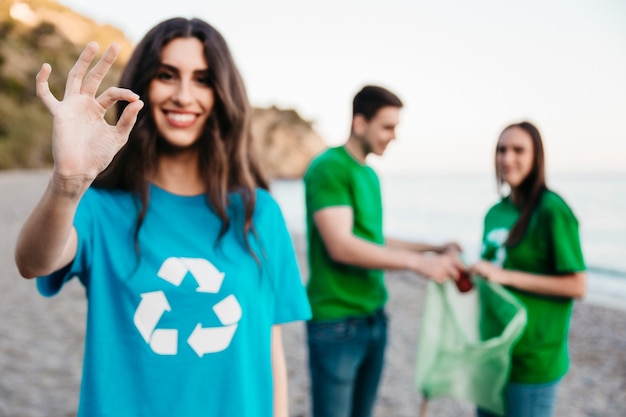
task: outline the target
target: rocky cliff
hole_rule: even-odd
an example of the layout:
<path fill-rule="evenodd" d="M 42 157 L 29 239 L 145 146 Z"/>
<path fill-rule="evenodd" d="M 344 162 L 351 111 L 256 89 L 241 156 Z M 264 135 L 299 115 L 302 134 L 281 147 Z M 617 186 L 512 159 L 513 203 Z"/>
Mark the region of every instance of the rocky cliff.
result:
<path fill-rule="evenodd" d="M 255 140 L 256 150 L 261 159 L 266 174 L 272 178 L 298 178 L 302 176 L 311 158 L 321 151 L 326 147 L 324 140 L 313 128 L 311 122 L 304 120 L 293 110 L 282 110 L 275 107 L 269 108 L 255 108 L 253 117 L 252 130 Z"/>
<path fill-rule="evenodd" d="M 121 52 L 117 62 L 103 82 L 103 89 L 116 83 L 133 46 L 120 30 L 108 25 L 102 25 L 51 0 L 0 0 L 0 169 L 23 169 L 48 167 L 52 161 L 50 147 L 51 120 L 47 111 L 35 95 L 35 76 L 43 62 L 49 62 L 54 69 L 49 81 L 51 90 L 59 98 L 62 94 L 66 75 L 86 43 L 92 39 L 103 46 L 115 41 L 121 45 Z M 270 178 L 296 178 L 302 175 L 311 158 L 326 146 L 323 139 L 315 131 L 311 123 L 302 119 L 294 109 L 255 108 L 253 123 L 253 132 L 262 167 Z"/>

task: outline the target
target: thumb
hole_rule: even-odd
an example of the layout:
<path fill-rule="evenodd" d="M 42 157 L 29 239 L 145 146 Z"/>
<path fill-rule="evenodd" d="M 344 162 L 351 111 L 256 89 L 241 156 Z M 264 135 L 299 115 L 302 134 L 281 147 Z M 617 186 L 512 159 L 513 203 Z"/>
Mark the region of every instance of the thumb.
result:
<path fill-rule="evenodd" d="M 116 127 L 119 133 L 127 137 L 129 136 L 131 131 L 135 124 L 138 116 L 139 111 L 143 108 L 144 104 L 142 100 L 138 100 L 128 104 L 123 111 L 116 125 Z"/>
<path fill-rule="evenodd" d="M 51 113 L 54 108 L 58 103 L 58 100 L 54 97 L 49 88 L 48 80 L 52 70 L 51 66 L 47 63 L 44 63 L 39 71 L 36 76 L 36 92 L 38 96 Z"/>

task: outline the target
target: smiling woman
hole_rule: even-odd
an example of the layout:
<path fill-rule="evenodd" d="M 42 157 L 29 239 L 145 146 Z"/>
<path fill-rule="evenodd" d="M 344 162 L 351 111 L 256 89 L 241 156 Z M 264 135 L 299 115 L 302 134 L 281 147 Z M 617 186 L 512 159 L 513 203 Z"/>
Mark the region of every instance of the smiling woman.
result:
<path fill-rule="evenodd" d="M 89 43 L 69 73 L 63 100 L 56 100 L 47 84 L 52 68 L 45 63 L 37 76 L 37 94 L 53 116 L 52 146 L 55 163 L 47 189 L 22 228 L 16 247 L 16 262 L 22 277 L 37 277 L 37 289 L 45 296 L 55 295 L 72 277 L 78 277 L 88 293 L 88 315 L 79 416 L 198 416 L 287 417 L 287 374 L 280 325 L 309 318 L 310 312 L 293 247 L 281 210 L 271 195 L 252 150 L 251 109 L 243 83 L 225 40 L 210 24 L 198 19 L 172 18 L 155 25 L 138 44 L 122 74 L 120 85 L 95 95 L 117 56 L 120 47 L 114 43 L 90 71 L 98 45 Z M 106 110 L 117 104 L 118 122 L 111 127 L 104 118 Z"/>
<path fill-rule="evenodd" d="M 151 81 L 148 94 L 151 111 L 160 136 L 174 148 L 186 149 L 196 143 L 214 106 L 214 94 L 211 84 L 208 65 L 203 55 L 203 44 L 196 38 L 179 38 L 173 40 L 164 47 L 162 51 L 161 65 L 157 71 L 156 77 Z M 202 187 L 199 192 L 203 191 Z"/>
<path fill-rule="evenodd" d="M 500 135 L 496 149 L 495 162 L 498 184 L 508 184 L 511 192 L 487 211 L 484 222 L 482 260 L 471 266 L 471 272 L 503 286 L 520 301 L 527 314 L 527 324 L 512 349 L 512 365 L 506 387 L 491 394 L 505 397 L 505 417 L 537 416 L 552 417 L 558 384 L 569 368 L 568 335 L 574 300 L 582 298 L 586 292 L 586 267 L 582 251 L 577 218 L 564 200 L 546 186 L 543 141 L 539 131 L 533 124 L 525 121 L 507 126 Z M 488 318 L 481 321 L 481 330 L 484 337 L 495 324 Z M 492 416 L 488 411 L 479 410 L 478 416 Z M 480 298 L 484 306 L 488 301 L 488 297 Z"/>
<path fill-rule="evenodd" d="M 518 127 L 511 127 L 503 132 L 498 143 L 496 153 L 496 160 L 497 170 L 503 183 L 507 183 L 510 187 L 515 188 L 519 187 L 524 180 L 530 173 L 533 166 L 533 144 L 531 136 L 524 130 Z"/>

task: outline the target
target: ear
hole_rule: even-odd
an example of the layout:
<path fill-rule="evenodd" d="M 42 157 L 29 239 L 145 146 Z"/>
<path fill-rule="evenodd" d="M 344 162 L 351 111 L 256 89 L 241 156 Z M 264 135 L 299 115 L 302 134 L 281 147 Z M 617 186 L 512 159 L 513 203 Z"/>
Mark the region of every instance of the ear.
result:
<path fill-rule="evenodd" d="M 364 116 L 364 115 L 360 114 L 356 114 L 353 118 L 352 125 L 352 129 L 355 135 L 360 136 L 364 134 L 367 128 L 368 122 Z"/>

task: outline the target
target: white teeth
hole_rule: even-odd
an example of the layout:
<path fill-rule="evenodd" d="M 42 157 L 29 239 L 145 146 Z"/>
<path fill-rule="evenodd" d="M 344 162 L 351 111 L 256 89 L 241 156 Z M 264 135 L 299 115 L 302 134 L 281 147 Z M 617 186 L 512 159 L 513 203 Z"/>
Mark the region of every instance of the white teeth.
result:
<path fill-rule="evenodd" d="M 184 123 L 192 122 L 195 118 L 196 117 L 194 114 L 184 113 L 167 113 L 167 117 L 175 122 Z"/>

